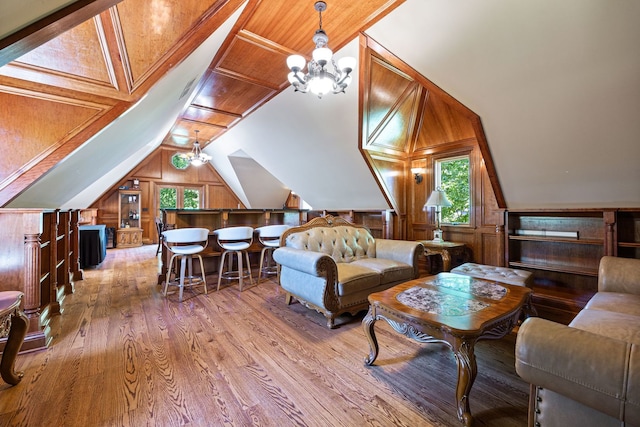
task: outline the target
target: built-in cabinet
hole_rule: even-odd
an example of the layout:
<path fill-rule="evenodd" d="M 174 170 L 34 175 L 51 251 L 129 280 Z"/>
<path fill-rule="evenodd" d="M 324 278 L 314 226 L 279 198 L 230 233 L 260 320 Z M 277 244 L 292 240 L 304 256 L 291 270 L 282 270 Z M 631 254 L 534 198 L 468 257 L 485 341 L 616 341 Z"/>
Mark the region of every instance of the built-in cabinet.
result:
<path fill-rule="evenodd" d="M 82 271 L 79 266 L 78 231 L 79 210 L 5 209 L 0 209 L 0 284 L 0 290 L 16 290 L 24 293 L 24 311 L 30 321 L 22 350 L 33 350 L 47 347 L 54 335 L 51 330 L 51 319 L 64 311 L 64 297 L 74 291 L 74 281 L 82 279 Z M 0 340 L 0 345 L 4 345 L 4 340 Z"/>
<path fill-rule="evenodd" d="M 119 223 L 119 227 L 116 232 L 117 240 L 116 246 L 119 248 L 127 248 L 141 246 L 143 242 L 142 240 L 141 215 L 142 208 L 141 201 L 141 191 L 137 190 L 119 190 L 119 208 L 118 213 Z"/>
<path fill-rule="evenodd" d="M 532 271 L 534 279 L 534 303 L 541 316 L 567 324 L 583 307 L 597 290 L 599 260 L 606 255 L 639 258 L 640 238 L 640 210 L 594 209 L 576 210 L 546 210 L 508 211 L 506 218 L 506 258 L 509 267 Z"/>
<path fill-rule="evenodd" d="M 629 258 L 640 258 L 640 210 L 622 209 L 617 211 L 616 229 L 617 240 L 615 250 L 617 256 Z"/>

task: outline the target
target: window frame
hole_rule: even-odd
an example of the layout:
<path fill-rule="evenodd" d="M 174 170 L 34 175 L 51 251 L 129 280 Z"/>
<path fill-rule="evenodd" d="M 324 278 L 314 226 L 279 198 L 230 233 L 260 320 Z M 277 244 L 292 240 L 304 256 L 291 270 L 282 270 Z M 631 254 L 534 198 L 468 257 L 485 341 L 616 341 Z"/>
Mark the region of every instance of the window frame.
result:
<path fill-rule="evenodd" d="M 185 185 L 179 184 L 163 184 L 157 186 L 157 210 L 160 217 L 162 210 L 160 206 L 160 194 L 162 190 L 167 188 L 176 190 L 176 209 L 202 209 L 205 204 L 204 198 L 205 196 L 205 190 L 204 186 Z M 198 208 L 184 208 L 184 194 L 185 190 L 192 190 L 198 192 L 199 195 L 198 200 Z"/>
<path fill-rule="evenodd" d="M 437 189 L 441 184 L 441 171 L 440 164 L 443 162 L 466 158 L 469 162 L 469 172 L 468 176 L 469 188 L 469 223 L 451 223 L 442 221 L 442 212 L 439 213 L 440 217 L 439 220 L 441 225 L 445 225 L 449 227 L 475 227 L 474 191 L 474 171 L 473 150 L 462 150 L 462 151 L 442 153 L 438 155 L 434 155 L 432 159 L 433 183 L 433 190 Z"/>

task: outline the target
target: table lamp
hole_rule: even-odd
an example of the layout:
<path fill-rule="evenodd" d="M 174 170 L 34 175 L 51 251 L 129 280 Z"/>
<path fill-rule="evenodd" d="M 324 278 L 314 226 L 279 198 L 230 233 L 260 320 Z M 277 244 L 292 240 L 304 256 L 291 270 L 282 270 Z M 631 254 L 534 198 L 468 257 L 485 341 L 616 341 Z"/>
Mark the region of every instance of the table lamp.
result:
<path fill-rule="evenodd" d="M 440 207 L 449 207 L 453 204 L 447 199 L 445 192 L 438 187 L 437 189 L 432 192 L 424 206 L 423 209 L 425 212 L 430 207 L 435 207 L 436 223 L 436 228 L 434 231 L 434 235 L 433 242 L 443 242 L 442 234 L 442 230 L 440 228 Z"/>

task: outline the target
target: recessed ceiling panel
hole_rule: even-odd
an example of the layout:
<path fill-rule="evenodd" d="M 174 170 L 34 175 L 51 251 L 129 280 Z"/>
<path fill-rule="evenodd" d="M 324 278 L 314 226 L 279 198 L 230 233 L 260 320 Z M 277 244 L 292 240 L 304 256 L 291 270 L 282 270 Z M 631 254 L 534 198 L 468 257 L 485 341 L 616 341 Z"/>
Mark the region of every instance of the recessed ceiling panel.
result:
<path fill-rule="evenodd" d="M 168 52 L 173 49 L 177 43 L 198 21 L 207 10 L 218 2 L 215 0 L 126 0 L 117 5 L 118 16 L 122 30 L 123 40 L 128 58 L 132 76 L 134 82 L 138 80 L 143 76 Z"/>
<path fill-rule="evenodd" d="M 231 114 L 242 115 L 250 111 L 275 92 L 274 90 L 266 88 L 215 72 L 209 76 L 209 77 L 192 103 L 193 105 L 202 106 L 206 108 L 224 111 Z"/>
<path fill-rule="evenodd" d="M 17 59 L 16 63 L 27 64 L 38 68 L 41 81 L 47 82 L 49 72 L 56 77 L 61 74 L 68 75 L 71 81 L 79 81 L 88 82 L 102 86 L 114 86 L 115 80 L 111 62 L 104 62 L 108 55 L 104 52 L 106 48 L 103 31 L 99 20 L 90 19 L 33 50 Z M 58 77 L 56 84 L 62 83 Z"/>
<path fill-rule="evenodd" d="M 287 84 L 287 75 L 289 71 L 286 66 L 286 59 L 288 55 L 242 37 L 236 37 L 227 51 L 224 58 L 217 68 L 233 74 L 252 82 L 275 90 L 279 90 Z"/>
<path fill-rule="evenodd" d="M 191 121 L 202 122 L 212 125 L 228 128 L 242 117 L 238 115 L 234 115 L 198 106 L 192 105 L 191 104 L 183 114 L 183 119 Z"/>
<path fill-rule="evenodd" d="M 246 24 L 244 29 L 295 51 L 310 55 L 314 47 L 312 39 L 315 32 L 319 25 L 319 14 L 314 8 L 314 1 L 263 1 L 256 12 Z M 322 14 L 322 26 L 329 37 L 328 46 L 335 51 L 353 38 L 359 30 L 366 27 L 379 18 L 380 13 L 389 11 L 401 4 L 402 0 L 377 0 L 357 1 L 326 0 L 327 8 Z"/>

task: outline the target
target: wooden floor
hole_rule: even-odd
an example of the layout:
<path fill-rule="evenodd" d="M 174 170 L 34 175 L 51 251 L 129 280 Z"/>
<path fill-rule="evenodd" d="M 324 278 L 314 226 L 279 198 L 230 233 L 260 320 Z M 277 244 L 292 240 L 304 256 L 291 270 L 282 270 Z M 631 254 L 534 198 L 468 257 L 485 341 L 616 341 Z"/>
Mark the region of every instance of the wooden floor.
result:
<path fill-rule="evenodd" d="M 23 381 L 15 387 L 0 383 L 0 426 L 180 426 L 458 426 L 454 402 L 456 367 L 451 351 L 445 345 L 416 343 L 396 333 L 382 320 L 375 324 L 381 351 L 374 367 L 366 367 L 363 362 L 369 348 L 360 323 L 362 316 L 338 318 L 339 328 L 328 330 L 323 316 L 298 304 L 285 306 L 283 293 L 272 280 L 238 292 L 237 283 L 215 292 L 216 277 L 209 277 L 209 295 L 185 291 L 185 302 L 179 303 L 175 294 L 165 298 L 156 284 L 158 265 L 154 245 L 140 248 L 109 250 L 106 261 L 98 268 L 85 270 L 85 280 L 76 282 L 75 293 L 63 300 L 63 314 L 54 319 L 54 340 L 48 349 L 18 356 L 17 367 L 26 372 Z M 476 347 L 479 373 L 469 397 L 476 426 L 525 426 L 528 386 L 514 373 L 514 334 L 497 341 L 481 341 Z"/>

